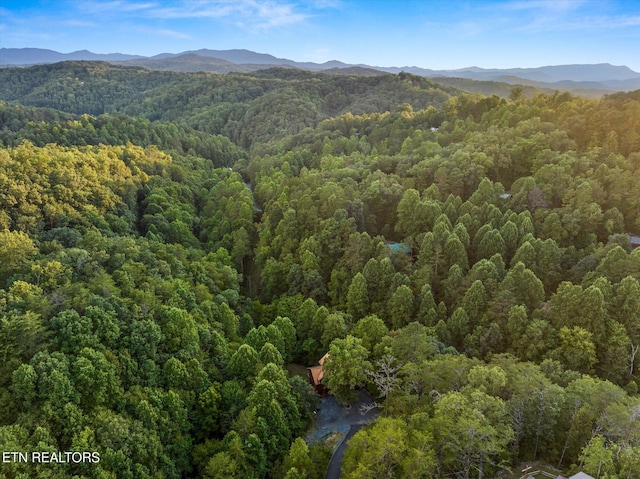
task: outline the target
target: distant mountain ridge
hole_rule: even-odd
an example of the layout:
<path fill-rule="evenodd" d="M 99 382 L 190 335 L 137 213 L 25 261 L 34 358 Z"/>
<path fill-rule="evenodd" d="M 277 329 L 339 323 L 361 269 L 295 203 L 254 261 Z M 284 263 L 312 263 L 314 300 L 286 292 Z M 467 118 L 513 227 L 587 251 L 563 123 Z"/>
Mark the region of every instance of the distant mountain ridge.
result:
<path fill-rule="evenodd" d="M 368 67 L 365 65 L 352 65 L 334 60 L 326 62 L 321 64 L 312 62 L 297 62 L 289 59 L 279 58 L 269 54 L 258 53 L 243 49 L 221 50 L 199 49 L 201 50 L 187 51 L 177 54 L 163 53 L 150 58 L 153 60 L 161 60 L 183 56 L 187 54 L 223 60 L 239 65 L 260 65 L 269 67 L 276 66 L 287 66 L 304 69 L 319 71 L 335 68 L 345 68 L 357 66 Z"/>
<path fill-rule="evenodd" d="M 141 58 L 144 56 L 130 55 L 118 53 L 102 54 L 98 54 L 85 50 L 81 50 L 69 53 L 62 53 L 51 50 L 35 48 L 0 48 L 0 66 L 4 67 L 9 66 L 17 66 L 59 62 L 61 61 L 78 60 L 101 61 L 123 61 Z"/>
<path fill-rule="evenodd" d="M 201 49 L 174 54 L 164 53 L 150 57 L 117 53 L 99 54 L 84 50 L 64 54 L 51 50 L 32 48 L 0 48 L 0 67 L 23 66 L 72 60 L 104 61 L 124 65 L 138 66 L 150 69 L 186 72 L 203 71 L 217 73 L 250 72 L 272 67 L 286 67 L 314 71 L 325 71 L 333 73 L 365 74 L 370 75 L 376 71 L 390 73 L 406 72 L 427 77 L 448 77 L 519 84 L 544 88 L 608 92 L 640 89 L 640 74 L 625 66 L 617 66 L 606 63 L 596 64 L 579 64 L 546 66 L 534 68 L 487 69 L 475 66 L 451 70 L 434 70 L 415 66 L 393 67 L 384 67 L 361 64 L 348 64 L 334 60 L 323 63 L 300 62 L 242 49 L 223 50 Z"/>
<path fill-rule="evenodd" d="M 596 81 L 625 80 L 636 79 L 640 77 L 640 73 L 636 72 L 625 66 L 616 66 L 606 63 L 599 64 L 582 64 L 547 66 L 532 68 L 488 69 L 477 67 L 473 67 L 451 70 L 442 70 L 435 72 L 440 75 L 444 74 L 451 76 L 466 78 L 493 80 L 506 76 L 512 76 L 540 82 L 551 83 L 567 80 L 580 81 Z M 401 71 L 405 71 L 426 76 L 434 76 L 434 70 L 424 69 L 417 67 L 388 68 L 380 67 L 378 68 L 394 73 Z"/>

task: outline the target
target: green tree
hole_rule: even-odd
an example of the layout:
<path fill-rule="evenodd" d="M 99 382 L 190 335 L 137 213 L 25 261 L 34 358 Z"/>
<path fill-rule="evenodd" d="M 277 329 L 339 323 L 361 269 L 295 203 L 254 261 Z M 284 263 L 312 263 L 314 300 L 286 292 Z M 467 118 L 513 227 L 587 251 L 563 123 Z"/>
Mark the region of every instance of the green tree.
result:
<path fill-rule="evenodd" d="M 324 349 L 327 350 L 334 339 L 339 338 L 344 338 L 347 332 L 347 326 L 343 314 L 335 312 L 328 315 L 323 326 L 323 330 L 321 338 L 321 343 Z"/>
<path fill-rule="evenodd" d="M 404 477 L 408 478 L 429 477 L 436 471 L 436 461 L 433 446 L 432 437 L 426 432 L 413 429 L 398 419 L 386 418 L 381 418 L 371 427 L 358 432 L 351 440 L 344 459 L 343 468 L 344 477 L 352 479 Z"/>
<path fill-rule="evenodd" d="M 624 326 L 633 344 L 640 344 L 640 283 L 636 277 L 628 276 L 622 279 L 616 286 L 615 298 L 609 306 L 614 319 Z"/>
<path fill-rule="evenodd" d="M 267 457 L 273 459 L 280 452 L 284 452 L 282 449 L 288 445 L 291 432 L 283 410 L 278 400 L 278 393 L 276 385 L 269 380 L 263 379 L 256 383 L 247 400 L 248 407 L 256 416 L 257 433 L 265 447 Z"/>
<path fill-rule="evenodd" d="M 283 463 L 283 469 L 286 473 L 285 477 L 292 477 L 312 479 L 320 476 L 316 473 L 316 469 L 309 453 L 309 448 L 302 438 L 296 438 L 292 443 L 288 454 Z M 295 468 L 295 473 L 290 472 Z"/>
<path fill-rule="evenodd" d="M 268 342 L 267 341 L 261 349 L 258 355 L 261 363 L 264 365 L 271 363 L 275 364 L 282 367 L 284 363 L 283 359 L 280 353 L 275 346 Z"/>
<path fill-rule="evenodd" d="M 119 382 L 116 373 L 116 367 L 110 362 L 109 362 L 103 353 L 89 348 L 83 348 L 79 353 L 75 360 L 71 365 L 71 371 L 75 388 L 81 395 L 81 404 L 87 410 L 104 405 L 112 405 L 121 391 Z"/>
<path fill-rule="evenodd" d="M 205 438 L 216 433 L 220 430 L 220 416 L 221 396 L 218 390 L 220 385 L 212 385 L 198 397 L 198 400 L 196 410 L 198 414 L 198 426 Z"/>
<path fill-rule="evenodd" d="M 362 271 L 362 276 L 363 276 L 367 286 L 367 293 L 368 297 L 371 302 L 370 308 L 376 308 L 376 305 L 382 301 L 382 296 L 387 292 L 379 290 L 387 281 L 387 279 L 382 277 L 383 271 L 381 264 L 376 258 L 371 258 L 366 263 Z"/>
<path fill-rule="evenodd" d="M 354 318 L 358 319 L 363 317 L 366 315 L 370 308 L 367 282 L 362 273 L 357 273 L 354 277 L 349 288 L 347 295 L 347 310 Z"/>
<path fill-rule="evenodd" d="M 462 349 L 465 337 L 470 333 L 469 316 L 464 308 L 458 307 L 453 313 L 447 322 L 447 327 L 452 344 L 458 350 Z"/>
<path fill-rule="evenodd" d="M 525 306 L 519 305 L 511 307 L 508 313 L 506 331 L 508 338 L 509 349 L 515 352 L 518 352 L 519 340 L 524 334 L 529 324 L 529 320 Z"/>
<path fill-rule="evenodd" d="M 582 453 L 579 458 L 581 467 L 587 473 L 597 478 L 604 478 L 615 477 L 614 455 L 614 451 L 606 447 L 606 438 L 599 434 L 592 438 L 592 440 L 583 448 Z"/>
<path fill-rule="evenodd" d="M 636 446 L 626 448 L 622 451 L 618 460 L 620 467 L 620 473 L 619 477 L 626 479 L 630 479 L 640 473 L 640 447 Z"/>
<path fill-rule="evenodd" d="M 362 344 L 362 340 L 353 336 L 348 335 L 343 339 L 334 339 L 330 346 L 328 356 L 325 360 L 323 366 L 324 376 L 327 386 L 336 396 L 339 400 L 346 401 L 352 401 L 355 397 L 354 387 L 364 384 L 366 377 L 366 370 L 371 368 L 370 364 L 367 360 L 369 352 Z"/>
<path fill-rule="evenodd" d="M 532 311 L 540 306 L 545 297 L 544 287 L 542 283 L 531 270 L 527 269 L 522 263 L 517 263 L 514 267 L 510 269 L 500 286 L 503 291 L 510 291 L 514 296 L 517 303 L 525 305 L 529 311 Z"/>
<path fill-rule="evenodd" d="M 278 316 L 272 324 L 280 331 L 284 342 L 284 348 L 283 359 L 287 362 L 291 362 L 293 358 L 293 354 L 296 343 L 296 330 L 292 321 L 288 317 Z"/>
<path fill-rule="evenodd" d="M 383 350 L 387 353 L 392 355 L 401 363 L 413 362 L 419 364 L 425 360 L 433 358 L 439 350 L 438 345 L 434 338 L 430 334 L 430 330 L 418 322 L 412 322 L 403 328 L 395 332 L 393 336 L 390 335 L 384 338 L 381 344 Z"/>
<path fill-rule="evenodd" d="M 262 366 L 257 352 L 250 346 L 246 344 L 242 344 L 238 349 L 231 357 L 227 367 L 227 371 L 232 377 L 251 382 L 258 373 Z"/>
<path fill-rule="evenodd" d="M 26 233 L 17 231 L 0 231 L 0 277 L 3 278 L 1 285 L 7 287 L 9 278 L 23 267 L 25 267 L 27 260 L 37 252 L 37 250 L 32 240 Z"/>
<path fill-rule="evenodd" d="M 276 347 L 282 357 L 286 356 L 286 349 L 285 340 L 283 334 L 279 328 L 273 323 L 266 327 L 266 333 L 267 341 Z"/>
<path fill-rule="evenodd" d="M 36 399 L 37 395 L 36 390 L 37 374 L 33 366 L 26 364 L 21 364 L 12 374 L 11 390 L 17 400 L 17 404 L 20 409 L 28 410 Z"/>
<path fill-rule="evenodd" d="M 215 454 L 208 462 L 202 476 L 208 479 L 224 479 L 228 478 L 235 479 L 240 479 L 245 477 L 245 473 L 234 459 L 227 452 L 223 451 Z"/>
<path fill-rule="evenodd" d="M 462 305 L 471 319 L 472 324 L 477 324 L 484 313 L 488 305 L 488 299 L 486 289 L 481 280 L 475 280 L 466 292 L 462 300 Z"/>
<path fill-rule="evenodd" d="M 417 313 L 417 320 L 422 324 L 429 326 L 433 326 L 437 321 L 437 308 L 430 284 L 425 284 L 421 289 L 419 299 L 419 305 Z"/>
<path fill-rule="evenodd" d="M 564 326 L 558 331 L 559 347 L 553 352 L 553 356 L 559 360 L 569 369 L 585 373 L 591 372 L 597 360 L 595 346 L 592 339 L 593 335 L 588 331 L 578 326 L 571 328 Z"/>
<path fill-rule="evenodd" d="M 244 339 L 244 344 L 246 344 L 258 351 L 268 342 L 267 332 L 265 326 L 262 325 L 257 328 L 250 329 Z"/>
<path fill-rule="evenodd" d="M 168 307 L 163 310 L 161 323 L 163 335 L 166 339 L 164 345 L 168 354 L 174 354 L 176 358 L 183 360 L 189 359 L 197 356 L 200 353 L 198 328 L 191 314 L 184 310 L 172 307 Z"/>
<path fill-rule="evenodd" d="M 390 321 L 390 326 L 394 329 L 399 329 L 403 327 L 413 320 L 414 310 L 414 295 L 410 288 L 406 285 L 400 285 L 395 290 L 389 299 L 388 308 L 388 314 Z"/>
<path fill-rule="evenodd" d="M 606 323 L 604 319 L 608 317 L 605 305 L 605 299 L 601 290 L 595 284 L 585 289 L 564 281 L 549 301 L 551 315 L 557 327 L 579 327 L 591 333 L 593 341 L 598 345 L 604 345 L 606 337 Z"/>
<path fill-rule="evenodd" d="M 432 425 L 437 446 L 437 454 L 441 457 L 442 465 L 446 470 L 459 472 L 463 478 L 470 479 L 473 470 L 478 470 L 479 478 L 506 458 L 507 446 L 513 435 L 504 403 L 499 399 L 474 390 L 469 398 L 456 391 L 445 393 L 435 406 Z"/>
<path fill-rule="evenodd" d="M 382 320 L 375 315 L 369 315 L 359 320 L 352 330 L 351 335 L 362 340 L 362 345 L 369 351 L 375 354 L 375 347 L 388 335 L 388 329 Z"/>
<path fill-rule="evenodd" d="M 504 258 L 506 254 L 506 246 L 499 230 L 493 229 L 489 229 L 482 237 L 478 245 L 476 255 L 478 259 L 487 259 L 495 254 L 499 254 Z"/>
<path fill-rule="evenodd" d="M 607 339 L 604 348 L 597 350 L 598 360 L 598 370 L 600 377 L 607 379 L 619 385 L 625 385 L 628 383 L 630 367 L 630 352 L 632 348 L 632 343 L 628 336 L 624 327 L 616 321 L 611 321 L 608 326 Z"/>
<path fill-rule="evenodd" d="M 449 268 L 455 264 L 459 266 L 464 273 L 469 269 L 469 263 L 465 247 L 456 234 L 451 234 L 445 243 L 443 251 L 445 267 Z"/>

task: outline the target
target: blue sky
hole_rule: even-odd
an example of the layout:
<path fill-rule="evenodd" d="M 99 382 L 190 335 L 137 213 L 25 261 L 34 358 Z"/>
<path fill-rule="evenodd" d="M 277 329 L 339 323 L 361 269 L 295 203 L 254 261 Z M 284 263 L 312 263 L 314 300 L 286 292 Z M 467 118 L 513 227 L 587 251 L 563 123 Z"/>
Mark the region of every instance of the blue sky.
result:
<path fill-rule="evenodd" d="M 608 63 L 627 66 L 640 73 L 640 0 L 505 0 L 501 1 L 371 0 L 193 0 L 175 1 L 153 0 L 0 0 L 0 46 L 10 48 L 32 47 L 47 48 L 65 53 L 85 49 L 98 53 L 117 52 L 150 56 L 165 52 L 175 53 L 203 48 L 216 49 L 242 48 L 300 61 L 322 62 L 334 59 L 349 63 L 361 63 L 379 66 L 417 66 L 436 69 L 449 69 L 476 66 L 488 68 L 529 67 L 577 63 Z"/>

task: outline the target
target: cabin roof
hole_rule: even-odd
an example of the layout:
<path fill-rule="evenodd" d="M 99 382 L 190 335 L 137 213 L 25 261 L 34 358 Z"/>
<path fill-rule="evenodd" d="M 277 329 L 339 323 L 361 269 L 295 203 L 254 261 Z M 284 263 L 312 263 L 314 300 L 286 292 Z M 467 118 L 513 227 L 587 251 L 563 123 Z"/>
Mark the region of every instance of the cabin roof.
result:
<path fill-rule="evenodd" d="M 323 377 L 323 366 L 324 362 L 329 355 L 328 353 L 324 354 L 318 361 L 319 365 L 310 367 L 307 368 L 311 377 L 314 386 L 316 386 L 322 381 Z"/>
<path fill-rule="evenodd" d="M 307 368 L 311 375 L 311 379 L 312 379 L 314 385 L 317 385 L 322 381 L 323 377 L 323 370 L 321 365 L 317 366 L 315 366 Z"/>
<path fill-rule="evenodd" d="M 411 254 L 411 250 L 410 246 L 405 243 L 393 242 L 387 242 L 387 246 L 392 252 L 397 253 Z"/>
<path fill-rule="evenodd" d="M 576 474 L 569 477 L 569 479 L 596 479 L 592 476 L 587 474 L 581 471 Z"/>

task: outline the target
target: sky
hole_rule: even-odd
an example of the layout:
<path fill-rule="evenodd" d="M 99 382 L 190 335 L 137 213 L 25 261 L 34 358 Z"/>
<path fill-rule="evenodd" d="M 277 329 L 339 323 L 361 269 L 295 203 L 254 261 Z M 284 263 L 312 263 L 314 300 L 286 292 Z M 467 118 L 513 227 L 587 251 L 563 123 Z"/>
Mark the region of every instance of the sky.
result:
<path fill-rule="evenodd" d="M 418 0 L 174 0 L 0 0 L 0 48 L 45 48 L 65 53 L 85 49 L 97 53 L 124 53 L 148 56 L 202 49 L 246 49 L 298 61 L 324 62 L 331 60 L 376 66 L 415 66 L 434 69 L 452 69 L 476 66 L 487 68 L 536 67 L 548 65 L 608 63 L 627 66 L 640 73 L 640 1 L 636 0 Z"/>

